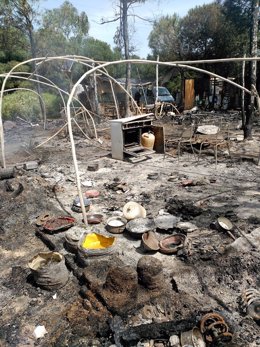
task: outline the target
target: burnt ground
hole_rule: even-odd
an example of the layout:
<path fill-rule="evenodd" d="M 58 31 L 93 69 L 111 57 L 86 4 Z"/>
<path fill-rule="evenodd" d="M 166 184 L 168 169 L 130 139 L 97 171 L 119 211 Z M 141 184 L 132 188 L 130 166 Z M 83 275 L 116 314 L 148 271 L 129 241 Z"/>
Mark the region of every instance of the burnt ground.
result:
<path fill-rule="evenodd" d="M 220 154 L 217 168 L 211 152 L 203 153 L 199 161 L 188 151 L 184 151 L 178 160 L 175 147 L 169 148 L 170 155 L 153 154 L 148 160 L 134 164 L 127 161 L 118 161 L 111 158 L 109 128 L 108 123 L 99 124 L 98 134 L 103 143 L 85 139 L 79 134 L 75 134 L 76 149 L 83 191 L 89 189 L 90 182 L 100 193 L 99 197 L 92 199 L 91 212 L 101 212 L 104 216 L 104 223 L 92 226 L 83 227 L 81 214 L 71 211 L 72 200 L 77 196 L 77 190 L 69 140 L 63 136 L 56 137 L 36 150 L 35 146 L 53 134 L 59 127 L 59 122 L 49 122 L 45 131 L 40 127 L 30 127 L 21 124 L 5 132 L 7 160 L 8 165 L 36 160 L 40 163 L 36 170 L 17 169 L 15 178 L 0 180 L 0 257 L 1 261 L 0 298 L 0 345 L 4 347 L 41 346 L 135 346 L 143 340 L 161 341 L 166 346 L 171 335 L 177 335 L 198 325 L 203 315 L 209 312 L 217 312 L 223 316 L 233 336 L 233 342 L 223 346 L 255 347 L 260 345 L 260 325 L 243 311 L 240 304 L 241 294 L 246 288 L 260 288 L 259 270 L 260 266 L 259 244 L 260 224 L 260 189 L 259 168 L 254 160 L 246 160 Z M 155 230 L 158 240 L 175 231 L 187 234 L 188 247 L 176 255 L 167 255 L 159 252 L 147 253 L 141 245 L 141 240 L 125 232 L 117 236 L 115 253 L 99 258 L 91 257 L 86 260 L 85 266 L 79 264 L 76 256 L 64 247 L 64 231 L 47 236 L 47 241 L 40 238 L 35 222 L 38 216 L 46 212 L 55 215 L 70 215 L 76 218 L 77 224 L 87 230 L 105 233 L 105 221 L 108 217 L 122 213 L 122 209 L 127 201 L 137 201 L 146 209 L 148 217 L 154 217 L 166 210 L 183 221 L 193 223 L 197 228 L 190 230 Z M 37 286 L 28 267 L 28 263 L 36 253 L 52 249 L 64 254 L 70 274 L 69 280 L 65 286 L 54 291 L 44 290 Z M 216 230 L 214 223 L 219 216 L 227 217 L 245 233 L 250 242 L 235 228 L 233 232 L 236 242 L 227 233 Z M 37 325 L 44 325 L 48 333 L 43 338 L 37 339 L 32 335 Z M 165 125 L 167 138 L 172 137 L 175 127 L 169 119 Z M 96 171 L 89 171 L 87 167 L 96 162 L 100 168 Z M 244 142 L 234 142 L 233 148 L 244 147 Z M 125 192 L 115 187 L 118 182 L 127 188 Z"/>

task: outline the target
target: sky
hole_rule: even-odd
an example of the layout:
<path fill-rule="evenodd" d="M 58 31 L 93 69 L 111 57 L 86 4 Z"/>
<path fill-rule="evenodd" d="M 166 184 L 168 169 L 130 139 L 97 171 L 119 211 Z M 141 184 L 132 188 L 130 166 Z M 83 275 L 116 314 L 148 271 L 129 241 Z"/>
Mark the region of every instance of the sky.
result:
<path fill-rule="evenodd" d="M 72 5 L 80 12 L 84 11 L 88 17 L 90 25 L 89 35 L 99 40 L 107 42 L 113 49 L 114 46 L 113 39 L 118 23 L 118 22 L 109 23 L 101 25 L 100 23 L 102 18 L 106 20 L 113 19 L 116 7 L 117 0 L 69 0 Z M 135 4 L 133 8 L 135 14 L 143 18 L 153 20 L 167 14 L 170 15 L 176 13 L 181 17 L 185 16 L 189 9 L 206 4 L 212 3 L 214 0 L 148 0 L 143 4 Z M 135 54 L 145 59 L 150 52 L 148 45 L 148 36 L 152 29 L 152 24 L 146 21 L 136 18 L 134 24 L 135 31 L 132 38 L 132 42 L 134 43 L 136 49 Z M 41 5 L 41 9 L 50 9 L 60 7 L 64 0 L 42 0 Z"/>

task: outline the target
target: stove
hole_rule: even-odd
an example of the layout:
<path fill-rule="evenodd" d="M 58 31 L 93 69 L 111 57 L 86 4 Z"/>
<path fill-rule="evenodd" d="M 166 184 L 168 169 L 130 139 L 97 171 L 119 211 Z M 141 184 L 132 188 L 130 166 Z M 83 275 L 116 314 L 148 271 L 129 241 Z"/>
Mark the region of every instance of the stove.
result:
<path fill-rule="evenodd" d="M 155 126 L 152 124 L 152 120 L 151 116 L 154 114 L 144 114 L 142 115 L 129 117 L 112 120 L 110 121 L 111 131 L 112 158 L 120 160 L 124 160 L 126 157 L 132 161 L 137 161 L 145 159 L 150 155 L 154 153 L 165 153 L 164 134 L 164 130 L 162 126 Z M 141 144 L 141 140 L 142 134 L 151 130 L 155 136 L 155 142 L 153 150 L 145 148 Z"/>

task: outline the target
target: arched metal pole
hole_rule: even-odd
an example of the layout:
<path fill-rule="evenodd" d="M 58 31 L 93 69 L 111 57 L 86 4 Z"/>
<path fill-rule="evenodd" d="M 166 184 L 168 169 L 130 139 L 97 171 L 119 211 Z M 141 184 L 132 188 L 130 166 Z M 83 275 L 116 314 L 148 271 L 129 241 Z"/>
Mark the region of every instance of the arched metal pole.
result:
<path fill-rule="evenodd" d="M 149 60 L 131 59 L 126 60 L 122 60 L 110 62 L 106 62 L 96 66 L 85 73 L 80 78 L 73 87 L 69 96 L 67 104 L 67 109 L 68 127 L 71 144 L 73 161 L 75 169 L 77 184 L 81 207 L 83 215 L 83 220 L 87 226 L 87 220 L 83 197 L 81 189 L 81 184 L 80 180 L 77 160 L 73 135 L 71 121 L 70 105 L 74 96 L 77 87 L 82 81 L 85 78 L 96 71 L 111 65 L 115 65 L 132 63 L 141 64 L 156 64 L 168 66 L 173 66 L 185 68 L 195 71 L 201 72 L 207 74 L 211 76 L 216 77 L 241 89 L 250 94 L 251 92 L 247 89 L 241 86 L 236 83 L 225 78 L 221 76 L 210 72 L 206 70 L 194 67 L 186 64 L 198 64 L 203 62 L 206 63 L 210 61 L 175 62 L 157 62 Z M 18 64 L 9 71 L 6 76 L 3 82 L 0 95 L 0 135 L 2 158 L 4 167 L 6 166 L 5 162 L 4 149 L 4 139 L 2 119 L 2 107 L 3 93 L 5 86 L 7 80 L 11 73 L 19 66 L 32 61 L 40 61 L 40 64 L 46 61 L 60 59 L 68 59 L 75 60 L 80 62 L 81 58 L 85 61 L 92 61 L 84 57 L 72 56 L 64 56 L 62 57 L 38 58 L 30 59 L 24 62 Z M 216 60 L 212 60 L 209 62 L 219 62 L 251 60 L 260 60 L 257 56 L 253 58 L 235 58 Z"/>

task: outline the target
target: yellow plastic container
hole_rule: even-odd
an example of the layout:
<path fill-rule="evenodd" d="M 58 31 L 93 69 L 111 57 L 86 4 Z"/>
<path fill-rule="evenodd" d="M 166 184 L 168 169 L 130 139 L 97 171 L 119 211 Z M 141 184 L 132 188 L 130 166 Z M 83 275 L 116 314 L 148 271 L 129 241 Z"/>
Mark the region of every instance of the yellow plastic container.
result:
<path fill-rule="evenodd" d="M 115 241 L 115 237 L 107 237 L 103 235 L 95 233 L 89 233 L 91 234 L 87 234 L 82 243 L 82 248 L 85 249 L 105 249 L 110 247 L 113 246 L 113 245 Z"/>
<path fill-rule="evenodd" d="M 149 149 L 153 149 L 155 141 L 155 137 L 153 133 L 151 132 L 146 132 L 142 134 L 141 138 L 141 142 L 142 146 Z"/>

